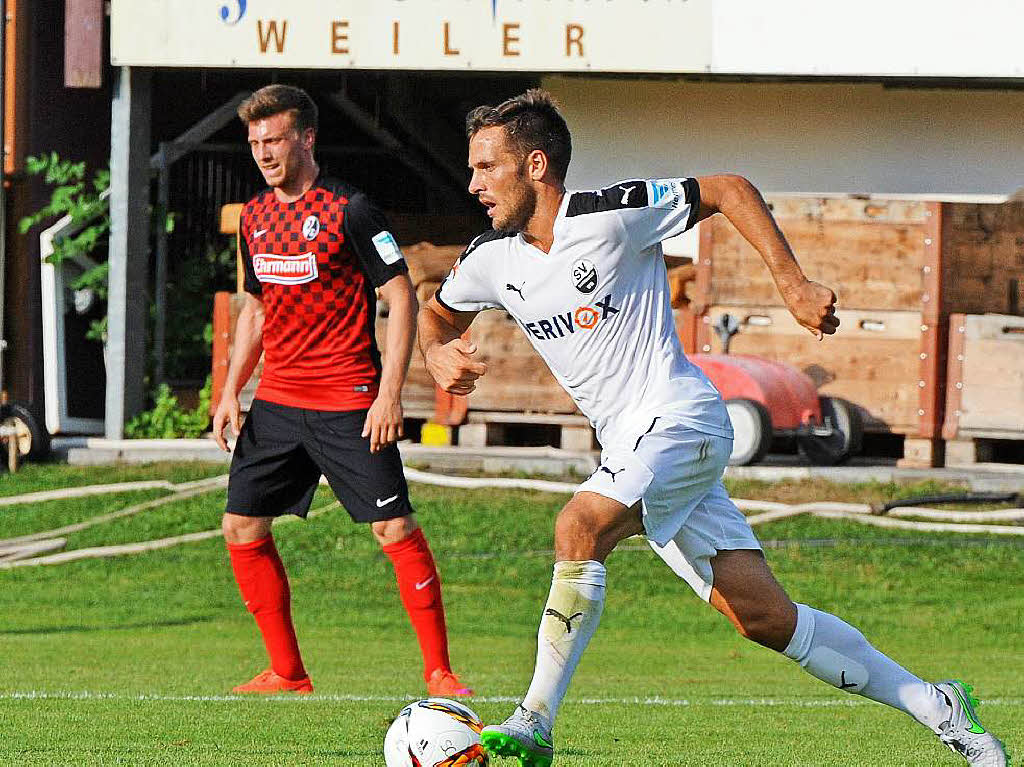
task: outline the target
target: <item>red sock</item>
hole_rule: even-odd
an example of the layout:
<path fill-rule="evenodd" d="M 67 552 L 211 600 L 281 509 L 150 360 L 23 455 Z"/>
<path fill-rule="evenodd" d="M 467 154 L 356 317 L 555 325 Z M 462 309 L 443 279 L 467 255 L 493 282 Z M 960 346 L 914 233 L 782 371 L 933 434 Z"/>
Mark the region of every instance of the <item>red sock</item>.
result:
<path fill-rule="evenodd" d="M 272 536 L 249 543 L 227 546 L 236 581 L 247 609 L 253 614 L 262 636 L 274 673 L 290 680 L 301 680 L 307 676 L 300 654 L 290 612 L 290 591 L 286 573 Z"/>
<path fill-rule="evenodd" d="M 383 550 L 393 564 L 401 598 L 417 635 L 424 661 L 424 678 L 428 679 L 435 669 L 441 668 L 445 671 L 450 671 L 445 615 L 441 592 L 440 580 L 431 551 L 421 529 L 417 529 L 406 538 L 396 543 L 385 545 Z"/>

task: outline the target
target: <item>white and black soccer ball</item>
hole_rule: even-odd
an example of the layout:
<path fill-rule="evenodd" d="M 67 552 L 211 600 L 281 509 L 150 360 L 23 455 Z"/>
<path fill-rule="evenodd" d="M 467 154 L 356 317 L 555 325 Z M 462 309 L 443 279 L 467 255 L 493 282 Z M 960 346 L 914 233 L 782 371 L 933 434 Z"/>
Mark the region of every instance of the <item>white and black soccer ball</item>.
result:
<path fill-rule="evenodd" d="M 443 698 L 431 698 L 411 703 L 402 709 L 387 731 L 384 742 L 385 763 L 387 767 L 453 767 L 457 765 L 488 765 L 488 756 L 480 744 L 479 737 L 483 724 L 477 715 L 465 705 Z"/>

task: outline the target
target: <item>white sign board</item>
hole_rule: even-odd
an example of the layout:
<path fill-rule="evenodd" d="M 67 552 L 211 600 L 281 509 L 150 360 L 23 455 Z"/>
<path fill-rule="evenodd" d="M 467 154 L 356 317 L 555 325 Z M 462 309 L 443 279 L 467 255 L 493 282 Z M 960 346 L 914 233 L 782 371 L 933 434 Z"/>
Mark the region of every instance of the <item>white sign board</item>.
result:
<path fill-rule="evenodd" d="M 597 2 L 566 0 L 331 0 L 112 0 L 112 64 L 150 66 L 509 71 L 611 71 L 650 72 L 705 71 L 710 61 L 711 0 L 601 0 Z"/>
<path fill-rule="evenodd" d="M 1024 78 L 1021 36 L 1024 31 L 1024 3 L 1019 0 L 983 0 L 966 7 L 961 0 L 859 0 L 855 2 L 808 0 L 714 0 L 712 31 L 713 58 L 710 70 L 717 73 L 830 76 L 923 78 L 945 77 L 982 78 Z"/>
<path fill-rule="evenodd" d="M 961 0 L 865 0 L 843 3 L 814 0 L 112 0 L 112 64 L 142 66 L 656 73 L 694 73 L 798 76 L 1024 78 L 1020 39 L 1024 26 L 1023 0 L 985 0 L 966 9 Z"/>

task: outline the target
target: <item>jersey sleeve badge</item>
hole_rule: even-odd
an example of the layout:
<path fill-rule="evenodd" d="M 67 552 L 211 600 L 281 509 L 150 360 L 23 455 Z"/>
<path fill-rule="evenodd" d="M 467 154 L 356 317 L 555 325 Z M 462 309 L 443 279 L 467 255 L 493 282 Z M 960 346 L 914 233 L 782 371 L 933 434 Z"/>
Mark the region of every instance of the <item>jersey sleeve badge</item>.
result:
<path fill-rule="evenodd" d="M 403 258 L 401 251 L 396 241 L 391 233 L 387 231 L 382 231 L 372 237 L 372 241 L 379 255 L 385 264 L 391 265 L 397 262 Z"/>

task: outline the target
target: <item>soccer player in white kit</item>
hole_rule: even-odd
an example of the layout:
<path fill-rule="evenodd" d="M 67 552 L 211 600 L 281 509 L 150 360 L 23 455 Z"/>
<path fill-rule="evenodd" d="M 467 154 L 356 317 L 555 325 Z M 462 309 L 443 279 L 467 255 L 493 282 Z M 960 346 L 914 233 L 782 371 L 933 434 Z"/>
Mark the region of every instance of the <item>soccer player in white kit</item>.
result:
<path fill-rule="evenodd" d="M 732 447 L 732 426 L 718 391 L 683 354 L 675 330 L 661 242 L 721 212 L 762 255 L 794 319 L 820 339 L 836 332 L 835 294 L 806 278 L 757 189 L 741 176 L 623 180 L 598 191 L 566 191 L 564 183 L 572 149 L 568 127 L 548 94 L 533 89 L 496 107 L 479 107 L 468 114 L 470 189 L 486 207 L 494 228 L 473 241 L 419 316 L 420 342 L 429 371 L 441 387 L 454 394 L 469 394 L 487 367 L 474 359 L 475 345 L 461 337 L 479 311 L 500 307 L 516 320 L 559 381 L 594 425 L 602 448 L 600 467 L 580 487 L 556 518 L 554 577 L 540 623 L 535 674 L 523 701 L 504 723 L 483 729 L 482 742 L 492 754 L 516 756 L 525 767 L 547 767 L 553 759 L 553 723 L 578 661 L 597 627 L 604 603 L 606 558 L 620 540 L 641 532 L 669 567 L 730 621 L 743 636 L 786 655 L 823 682 L 905 711 L 973 765 L 1006 766 L 1005 748 L 978 722 L 969 688 L 959 682 L 926 683 L 875 649 L 858 630 L 833 615 L 791 601 L 771 572 L 747 521 L 730 500 L 721 481 Z"/>

